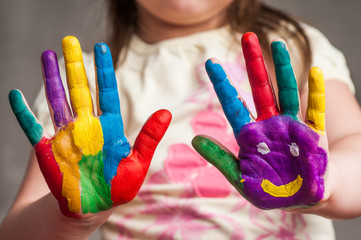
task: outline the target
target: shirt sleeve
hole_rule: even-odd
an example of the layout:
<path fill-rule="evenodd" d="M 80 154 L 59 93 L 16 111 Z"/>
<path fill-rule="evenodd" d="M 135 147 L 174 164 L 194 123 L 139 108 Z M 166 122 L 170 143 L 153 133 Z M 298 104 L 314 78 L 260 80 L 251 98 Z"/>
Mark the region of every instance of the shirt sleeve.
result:
<path fill-rule="evenodd" d="M 308 25 L 304 24 L 303 25 L 305 32 L 309 39 L 311 48 L 312 58 L 311 67 L 316 66 L 321 68 L 323 72 L 325 81 L 331 80 L 335 80 L 343 82 L 348 86 L 353 93 L 355 93 L 355 88 L 353 83 L 351 79 L 350 72 L 347 66 L 345 57 L 342 52 L 335 48 L 325 36 L 318 30 Z"/>

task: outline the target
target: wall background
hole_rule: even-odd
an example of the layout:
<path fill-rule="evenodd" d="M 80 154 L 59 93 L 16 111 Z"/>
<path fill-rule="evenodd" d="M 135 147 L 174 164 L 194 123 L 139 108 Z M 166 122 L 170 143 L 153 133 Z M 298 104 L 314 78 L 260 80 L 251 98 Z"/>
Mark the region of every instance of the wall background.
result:
<path fill-rule="evenodd" d="M 66 0 L 58 1 L 36 0 L 29 1 L 23 0 L 0 0 L 0 71 L 1 75 L 0 102 L 0 136 L 2 136 L 0 140 L 0 220 L 1 222 L 15 196 L 20 183 L 26 169 L 30 146 L 11 112 L 7 97 L 10 89 L 17 88 L 21 89 L 31 105 L 42 83 L 40 64 L 40 54 L 47 49 L 51 49 L 61 54 L 61 40 L 65 35 L 76 35 L 81 43 L 84 51 L 92 51 L 93 44 L 99 41 L 105 41 L 106 25 L 104 21 L 106 14 L 104 4 L 105 0 Z M 361 20 L 360 10 L 361 6 L 361 1 L 353 0 L 344 1 L 332 0 L 265 0 L 271 5 L 291 13 L 297 17 L 316 27 L 326 34 L 331 42 L 345 54 L 356 88 L 356 98 L 361 101 L 361 71 L 359 60 L 361 53 L 361 31 L 359 27 Z M 361 231 L 361 217 L 351 220 L 334 222 L 336 233 L 338 239 L 360 239 Z M 99 239 L 99 233 L 95 233 L 92 238 Z"/>

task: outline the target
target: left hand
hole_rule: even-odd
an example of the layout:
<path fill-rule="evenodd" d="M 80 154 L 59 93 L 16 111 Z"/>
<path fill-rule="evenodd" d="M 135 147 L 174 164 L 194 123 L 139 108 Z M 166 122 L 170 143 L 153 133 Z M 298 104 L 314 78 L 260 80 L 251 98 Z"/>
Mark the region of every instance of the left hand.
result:
<path fill-rule="evenodd" d="M 246 199 L 259 208 L 265 209 L 309 207 L 317 204 L 326 197 L 324 178 L 327 166 L 328 150 L 325 129 L 325 101 L 323 76 L 320 68 L 311 68 L 309 76 L 309 97 L 305 122 L 299 112 L 299 97 L 296 80 L 293 72 L 288 51 L 283 41 L 274 41 L 271 46 L 277 80 L 279 103 L 278 109 L 275 98 L 263 60 L 261 50 L 256 35 L 252 33 L 246 33 L 241 40 L 248 73 L 258 117 L 254 118 L 234 88 L 230 83 L 226 74 L 219 63 L 212 59 L 207 61 L 206 68 L 226 116 L 232 127 L 238 144 L 240 148 L 238 158 L 231 154 L 228 150 L 204 136 L 196 136 L 192 143 L 195 149 L 208 161 L 220 170 L 228 180 Z"/>

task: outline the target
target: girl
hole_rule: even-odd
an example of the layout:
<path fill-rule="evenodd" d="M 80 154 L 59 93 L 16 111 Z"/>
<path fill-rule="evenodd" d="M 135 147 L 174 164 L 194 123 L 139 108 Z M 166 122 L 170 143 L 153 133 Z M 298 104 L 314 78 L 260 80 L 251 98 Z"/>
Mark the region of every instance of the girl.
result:
<path fill-rule="evenodd" d="M 181 239 L 218 239 L 229 238 L 240 239 L 293 238 L 333 239 L 332 222 L 317 215 L 329 218 L 347 218 L 360 215 L 361 206 L 357 201 L 361 193 L 352 185 L 359 181 L 361 129 L 358 123 L 361 119 L 360 109 L 352 94 L 353 86 L 343 57 L 318 31 L 256 1 L 241 0 L 213 1 L 169 1 L 159 0 L 109 1 L 109 6 L 113 29 L 110 44 L 114 61 L 125 134 L 138 152 L 148 140 L 138 141 L 138 132 L 150 114 L 161 108 L 169 109 L 173 116 L 172 122 L 155 153 L 143 186 L 135 199 L 128 203 L 135 193 L 125 190 L 128 195 L 118 198 L 119 207 L 108 208 L 106 204 L 100 200 L 87 205 L 90 209 L 68 211 L 68 202 L 61 203 L 63 214 L 59 209 L 57 201 L 65 194 L 63 189 L 57 196 L 50 193 L 42 177 L 34 154 L 18 196 L 1 227 L 1 238 L 10 239 L 30 237 L 36 239 L 85 239 L 98 227 L 103 224 L 104 238 L 108 239 L 120 237 L 132 239 L 174 238 Z M 226 122 L 218 100 L 204 69 L 204 61 L 213 56 L 220 60 L 250 110 L 255 112 L 242 49 L 239 43 L 241 36 L 248 31 L 256 32 L 263 48 L 267 67 L 272 83 L 276 81 L 268 48 L 270 40 L 281 36 L 288 44 L 300 92 L 300 101 L 304 115 L 307 104 L 307 90 L 306 77 L 310 66 L 320 66 L 325 74 L 327 131 L 328 169 L 323 197 L 320 204 L 307 209 L 279 210 L 261 210 L 248 203 L 225 179 L 219 172 L 200 157 L 189 144 L 196 134 L 207 134 L 218 140 L 235 154 L 239 148 Z M 73 83 L 69 68 L 69 62 L 83 60 L 89 82 L 89 88 L 96 103 L 96 89 L 92 56 L 87 54 L 80 58 L 73 59 L 67 50 L 78 53 L 76 39 L 66 38 L 63 45 L 68 77 L 62 73 L 62 80 L 68 78 L 70 90 Z M 141 133 L 149 133 L 150 129 L 162 129 L 161 134 L 150 133 L 158 142 L 169 122 L 169 115 L 163 111 L 161 116 L 150 119 Z M 50 133 L 52 124 L 43 89 L 36 102 L 38 119 Z M 95 50 L 97 73 L 109 66 L 109 51 L 101 43 Z M 45 81 L 53 72 L 47 71 L 52 53 L 43 55 L 43 62 Z M 121 119 L 109 123 L 110 134 L 122 128 Z M 124 177 L 120 190 L 134 185 L 133 177 Z M 103 114 L 117 101 L 114 96 L 100 108 Z M 72 100 L 73 110 L 79 120 L 83 108 Z M 73 121 L 69 120 L 64 124 L 54 117 L 56 131 Z M 98 76 L 99 91 L 107 89 L 107 85 L 101 86 L 102 78 Z M 49 187 L 53 190 L 57 182 L 48 182 Z M 60 61 L 60 71 L 64 72 L 64 62 Z M 100 118 L 105 140 L 104 121 Z M 145 157 L 151 157 L 154 145 Z M 132 189 L 139 189 L 139 180 Z M 60 119 L 71 119 L 70 109 L 67 117 Z M 20 224 L 22 231 L 15 231 Z M 307 216 L 298 213 L 313 213 Z M 89 96 L 79 95 L 85 100 Z M 121 164 L 129 155 L 125 154 Z M 57 110 L 50 104 L 51 111 Z"/>

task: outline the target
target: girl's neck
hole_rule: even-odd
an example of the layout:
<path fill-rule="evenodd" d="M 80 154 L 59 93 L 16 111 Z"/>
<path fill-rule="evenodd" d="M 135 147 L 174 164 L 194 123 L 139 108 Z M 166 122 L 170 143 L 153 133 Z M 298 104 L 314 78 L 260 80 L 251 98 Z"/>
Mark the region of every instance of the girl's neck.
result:
<path fill-rule="evenodd" d="M 144 9 L 139 8 L 139 12 L 138 25 L 136 31 L 139 37 L 144 41 L 151 44 L 159 42 L 163 40 L 179 37 L 185 36 L 199 32 L 201 32 L 218 28 L 225 24 L 225 13 L 220 16 L 208 20 L 195 23 L 191 24 L 173 24 L 158 18 L 154 16 Z"/>

